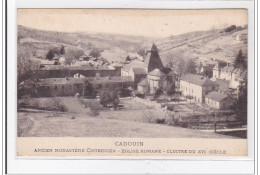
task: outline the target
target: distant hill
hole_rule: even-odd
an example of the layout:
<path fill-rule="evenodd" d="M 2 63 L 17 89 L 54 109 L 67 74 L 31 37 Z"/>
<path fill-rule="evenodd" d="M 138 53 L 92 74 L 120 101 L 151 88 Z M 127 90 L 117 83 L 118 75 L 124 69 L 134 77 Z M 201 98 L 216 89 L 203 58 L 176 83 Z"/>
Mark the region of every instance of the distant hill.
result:
<path fill-rule="evenodd" d="M 82 49 L 87 55 L 92 48 L 97 48 L 101 51 L 101 56 L 111 61 L 117 61 L 123 59 L 121 58 L 126 58 L 129 52 L 133 52 L 137 50 L 143 42 L 147 40 L 147 38 L 143 37 L 132 36 L 112 34 L 96 33 L 97 34 L 89 33 L 69 33 L 61 32 L 45 31 L 33 29 L 18 25 L 18 50 L 27 50 L 30 52 L 35 52 L 36 57 L 45 57 L 49 49 L 56 47 L 60 47 L 62 44 L 68 49 Z"/>
<path fill-rule="evenodd" d="M 210 63 L 210 62 L 214 63 L 214 60 L 221 60 L 229 63 L 233 62 L 240 49 L 241 49 L 246 56 L 247 52 L 247 35 L 248 31 L 247 28 L 242 28 L 238 27 L 238 28 L 229 32 L 225 32 L 225 30 L 217 30 L 207 31 L 193 32 L 177 36 L 173 36 L 156 41 L 156 45 L 160 51 L 160 55 L 162 59 L 164 64 L 166 64 L 180 57 L 185 59 L 186 58 L 196 59 L 197 62 L 206 62 Z M 148 49 L 152 46 L 149 42 L 142 45 L 147 49 Z"/>
<path fill-rule="evenodd" d="M 33 57 L 40 58 L 45 58 L 48 50 L 55 47 L 59 47 L 63 44 L 65 49 L 78 49 L 83 50 L 87 55 L 92 48 L 97 48 L 101 51 L 101 56 L 105 58 L 109 61 L 123 61 L 130 54 L 142 49 L 149 50 L 154 42 L 157 46 L 160 52 L 160 56 L 165 66 L 168 62 L 174 62 L 175 59 L 182 58 L 189 58 L 194 59 L 198 62 L 215 62 L 215 60 L 221 60 L 232 63 L 240 48 L 246 55 L 247 51 L 247 28 L 239 27 L 226 33 L 225 29 L 220 30 L 202 31 L 192 32 L 176 36 L 172 36 L 165 38 L 158 39 L 136 36 L 131 36 L 116 34 L 94 33 L 71 33 L 47 31 L 33 29 L 22 26 L 18 26 L 18 57 L 19 55 L 19 51 L 26 51 L 32 53 Z"/>

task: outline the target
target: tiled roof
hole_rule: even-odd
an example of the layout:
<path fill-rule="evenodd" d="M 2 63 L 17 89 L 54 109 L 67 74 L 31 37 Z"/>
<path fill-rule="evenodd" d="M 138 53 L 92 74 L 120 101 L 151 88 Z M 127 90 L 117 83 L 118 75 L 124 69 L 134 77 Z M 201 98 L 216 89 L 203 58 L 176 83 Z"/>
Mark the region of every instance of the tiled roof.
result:
<path fill-rule="evenodd" d="M 213 91 L 209 93 L 204 97 L 207 98 L 208 98 L 212 100 L 220 102 L 221 101 L 228 97 L 228 96 L 223 93 L 218 92 L 214 91 Z"/>
<path fill-rule="evenodd" d="M 182 77 L 181 78 L 182 81 L 184 81 L 194 84 L 201 86 L 205 85 L 206 86 L 218 86 L 217 84 L 209 79 L 199 75 L 192 74 L 188 74 Z"/>
<path fill-rule="evenodd" d="M 138 86 L 148 86 L 148 82 L 147 78 L 145 78 L 141 80 L 138 84 Z"/>
<path fill-rule="evenodd" d="M 45 70 L 60 70 L 64 69 L 71 70 L 112 70 L 112 69 L 106 66 L 78 66 L 62 65 L 50 65 L 49 66 L 45 66 L 45 67 L 40 69 Z"/>
<path fill-rule="evenodd" d="M 146 68 L 138 67 L 134 67 L 132 68 L 134 73 L 134 74 L 138 75 L 139 74 L 147 74 L 147 73 L 145 69 Z"/>
<path fill-rule="evenodd" d="M 218 87 L 219 91 L 224 92 L 228 92 L 230 90 L 229 87 L 229 82 L 225 80 L 220 79 L 216 79 L 216 83 L 220 86 Z"/>
<path fill-rule="evenodd" d="M 41 60 L 41 63 L 39 64 L 44 65 L 53 65 L 57 62 L 54 60 Z"/>
<path fill-rule="evenodd" d="M 247 70 L 245 70 L 237 68 L 238 69 L 236 69 L 232 72 L 235 73 L 237 78 L 243 80 L 245 80 L 247 75 Z"/>
<path fill-rule="evenodd" d="M 157 77 L 165 76 L 165 72 L 164 74 L 161 70 L 157 69 L 155 69 L 149 73 L 149 75 L 154 76 L 159 76 Z"/>
<path fill-rule="evenodd" d="M 46 85 L 63 84 L 84 84 L 86 80 L 87 80 L 94 84 L 111 83 L 118 83 L 129 82 L 133 82 L 133 81 L 131 76 L 119 76 L 115 77 L 97 77 L 79 78 L 54 78 L 40 79 L 39 85 Z"/>
<path fill-rule="evenodd" d="M 158 52 L 159 51 L 156 45 L 153 43 L 153 44 L 150 51 Z"/>
<path fill-rule="evenodd" d="M 122 69 L 128 71 L 133 67 L 146 67 L 146 64 L 145 63 L 140 61 L 135 60 L 133 61 L 128 64 L 124 65 Z"/>
<path fill-rule="evenodd" d="M 222 67 L 221 71 L 230 72 L 231 72 L 235 69 L 234 68 L 233 66 L 227 66 L 223 68 Z"/>

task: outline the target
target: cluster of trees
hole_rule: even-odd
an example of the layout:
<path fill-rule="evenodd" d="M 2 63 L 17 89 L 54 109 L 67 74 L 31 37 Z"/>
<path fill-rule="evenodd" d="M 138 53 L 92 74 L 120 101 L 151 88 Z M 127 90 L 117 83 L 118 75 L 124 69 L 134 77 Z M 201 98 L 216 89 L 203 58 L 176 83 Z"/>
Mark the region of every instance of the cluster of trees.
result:
<path fill-rule="evenodd" d="M 244 121 L 246 124 L 247 120 L 247 104 L 248 100 L 247 99 L 248 95 L 247 88 L 247 80 L 245 80 L 245 83 L 240 86 L 239 89 L 238 97 L 234 104 L 229 108 L 234 111 L 235 115 L 237 116 L 240 121 Z"/>
<path fill-rule="evenodd" d="M 246 56 L 243 55 L 245 54 L 243 54 L 241 49 L 240 48 L 238 55 L 237 55 L 235 60 L 234 63 L 234 67 L 236 68 L 247 69 L 247 60 Z"/>
<path fill-rule="evenodd" d="M 67 49 L 66 53 L 65 54 L 65 64 L 68 65 L 72 64 L 73 63 L 81 57 L 81 56 L 85 54 L 84 51 L 85 50 L 77 49 Z"/>
<path fill-rule="evenodd" d="M 248 99 L 247 101 L 248 94 L 247 85 L 248 87 L 247 77 L 244 81 L 244 83 L 239 86 L 238 91 L 238 97 L 235 102 L 231 107 L 231 110 L 233 110 L 238 118 L 238 119 L 242 121 L 247 122 L 247 105 Z M 246 70 L 247 68 L 247 62 L 246 55 L 245 57 L 241 50 L 239 50 L 239 52 L 234 62 L 234 67 Z"/>
<path fill-rule="evenodd" d="M 39 63 L 34 61 L 30 60 L 30 56 L 28 52 L 23 52 L 25 53 L 18 53 L 17 68 L 17 93 L 18 99 L 20 99 L 24 96 L 35 96 L 37 92 L 37 85 L 39 80 L 37 75 L 36 71 L 35 71 L 38 66 Z"/>
<path fill-rule="evenodd" d="M 65 53 L 65 49 L 63 45 L 59 48 L 56 48 L 50 49 L 46 55 L 46 59 L 51 60 L 55 57 L 55 54 L 64 55 Z"/>
<path fill-rule="evenodd" d="M 196 74 L 197 72 L 196 67 L 197 69 L 197 66 L 194 60 L 195 59 L 186 59 L 188 60 L 180 58 L 176 60 L 176 65 L 177 63 L 176 68 L 178 70 L 176 70 L 181 76 L 187 74 Z"/>
<path fill-rule="evenodd" d="M 100 54 L 101 52 L 99 49 L 95 48 L 94 48 L 92 49 L 91 50 L 89 54 L 89 56 L 96 58 L 100 57 L 102 55 Z"/>
<path fill-rule="evenodd" d="M 116 91 L 101 91 L 100 94 L 100 104 L 104 106 L 105 107 L 107 107 L 109 105 L 113 106 L 114 109 L 117 109 L 119 104 L 119 99 Z"/>
<path fill-rule="evenodd" d="M 144 49 L 138 49 L 137 51 L 137 55 L 138 54 L 144 58 L 146 57 L 148 52 Z"/>

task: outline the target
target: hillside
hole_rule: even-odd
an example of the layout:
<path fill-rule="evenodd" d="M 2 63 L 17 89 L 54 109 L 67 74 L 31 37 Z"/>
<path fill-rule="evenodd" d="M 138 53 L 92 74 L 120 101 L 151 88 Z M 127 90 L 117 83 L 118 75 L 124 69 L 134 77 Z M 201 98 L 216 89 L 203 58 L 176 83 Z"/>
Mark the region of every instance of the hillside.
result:
<path fill-rule="evenodd" d="M 197 32 L 193 32 L 177 36 L 173 36 L 156 41 L 157 46 L 160 51 L 160 55 L 165 66 L 169 62 L 174 60 L 180 58 L 188 59 L 186 58 L 196 59 L 197 63 L 202 62 L 214 63 L 214 60 L 221 60 L 229 63 L 233 62 L 240 49 L 242 49 L 243 53 L 247 54 L 247 32 L 248 32 L 246 28 L 239 28 L 230 32 L 226 32 L 223 30 L 205 31 Z M 143 46 L 148 50 L 150 46 L 150 43 L 144 43 Z"/>
<path fill-rule="evenodd" d="M 195 59 L 197 63 L 202 62 L 215 62 L 215 60 L 222 60 L 231 63 L 234 59 L 240 49 L 242 49 L 243 53 L 247 53 L 247 28 L 242 28 L 240 27 L 234 30 L 227 32 L 224 29 L 222 30 L 200 31 L 187 33 L 181 35 L 158 39 L 143 37 L 114 34 L 96 33 L 69 33 L 48 31 L 44 31 L 18 26 L 18 57 L 20 56 L 20 52 L 29 52 L 30 56 L 38 58 L 45 58 L 48 50 L 55 47 L 59 47 L 63 44 L 65 49 L 83 50 L 87 55 L 92 48 L 98 48 L 101 52 L 101 56 L 105 58 L 110 62 L 115 61 L 117 62 L 124 61 L 127 56 L 132 54 L 141 49 L 149 50 L 153 42 L 155 43 L 160 51 L 160 56 L 165 66 L 170 62 L 173 62 L 177 59 L 182 58 L 186 59 L 188 58 Z"/>
<path fill-rule="evenodd" d="M 65 46 L 65 50 L 68 49 L 79 50 L 83 50 L 87 55 L 92 48 L 98 48 L 101 52 L 101 56 L 111 61 L 120 61 L 121 59 L 125 59 L 129 52 L 132 52 L 138 49 L 139 47 L 146 39 L 145 37 L 141 37 L 121 35 L 112 34 L 96 33 L 67 33 L 61 32 L 45 31 L 33 29 L 22 26 L 18 26 L 18 52 L 27 50 L 29 52 L 35 57 L 41 58 L 45 58 L 48 50 L 56 47 L 60 47 L 62 44 Z"/>

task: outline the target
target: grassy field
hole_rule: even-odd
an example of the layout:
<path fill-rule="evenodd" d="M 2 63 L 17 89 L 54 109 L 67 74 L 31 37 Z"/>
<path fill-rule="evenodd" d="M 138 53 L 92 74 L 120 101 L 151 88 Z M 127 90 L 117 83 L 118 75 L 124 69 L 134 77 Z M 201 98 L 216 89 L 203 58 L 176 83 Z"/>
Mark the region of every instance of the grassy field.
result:
<path fill-rule="evenodd" d="M 184 128 L 169 126 L 162 124 L 158 124 L 151 122 L 152 119 L 164 117 L 163 111 L 158 110 L 137 102 L 131 98 L 121 99 L 121 107 L 117 110 L 113 110 L 100 106 L 98 100 L 83 99 L 83 101 L 76 98 L 68 97 L 61 97 L 63 98 L 58 98 L 60 102 L 68 107 L 68 111 L 66 112 L 37 110 L 31 109 L 25 109 L 18 113 L 18 136 L 23 137 L 60 137 L 64 136 L 81 137 L 163 137 L 173 137 L 204 138 L 229 138 L 229 136 L 225 136 L 212 133 L 203 132 Z M 47 103 L 54 105 L 50 102 L 51 98 L 41 98 L 39 99 L 34 99 L 33 103 L 39 103 L 40 106 Z M 83 105 L 91 104 L 95 107 L 95 112 L 92 111 L 90 107 L 82 107 Z"/>

